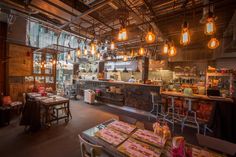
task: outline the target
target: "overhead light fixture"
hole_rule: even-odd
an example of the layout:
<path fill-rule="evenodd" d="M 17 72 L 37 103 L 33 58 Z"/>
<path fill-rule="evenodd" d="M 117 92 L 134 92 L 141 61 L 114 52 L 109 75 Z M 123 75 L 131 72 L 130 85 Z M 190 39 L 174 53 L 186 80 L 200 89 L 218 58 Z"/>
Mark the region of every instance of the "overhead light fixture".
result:
<path fill-rule="evenodd" d="M 128 60 L 127 55 L 124 55 L 123 60 L 125 62 Z"/>
<path fill-rule="evenodd" d="M 67 60 L 71 60 L 72 56 L 71 58 L 71 55 L 69 51 L 67 55 Z"/>
<path fill-rule="evenodd" d="M 208 43 L 208 48 L 210 49 L 214 49 L 218 47 L 220 43 L 219 42 L 216 38 L 211 38 L 209 42 Z"/>
<path fill-rule="evenodd" d="M 88 54 L 86 45 L 84 48 L 84 55 L 87 55 Z"/>
<path fill-rule="evenodd" d="M 97 53 L 97 58 L 100 59 L 100 52 Z"/>
<path fill-rule="evenodd" d="M 115 44 L 112 40 L 110 47 L 111 50 L 114 50 L 115 48 Z"/>
<path fill-rule="evenodd" d="M 53 65 L 55 65 L 56 64 L 56 60 L 55 59 L 52 61 Z"/>
<path fill-rule="evenodd" d="M 172 44 L 170 47 L 169 51 L 168 52 L 168 56 L 171 57 L 175 56 L 177 53 L 177 51 L 173 43 Z"/>
<path fill-rule="evenodd" d="M 188 26 L 188 23 L 185 21 L 182 26 L 182 28 L 180 40 L 180 44 L 184 46 L 188 45 L 190 42 L 190 34 Z"/>
<path fill-rule="evenodd" d="M 146 50 L 142 47 L 140 47 L 139 51 L 139 55 L 143 56 L 145 51 Z"/>
<path fill-rule="evenodd" d="M 118 36 L 118 41 L 124 41 L 128 39 L 127 32 L 126 28 L 122 27 L 119 31 Z"/>
<path fill-rule="evenodd" d="M 148 44 L 149 42 L 149 44 L 154 42 L 156 38 L 156 37 L 151 28 L 150 28 L 147 34 L 146 35 L 145 39 Z"/>
<path fill-rule="evenodd" d="M 208 17 L 206 21 L 204 32 L 206 35 L 213 35 L 216 31 L 216 27 L 214 19 L 214 16 L 213 11 L 212 13 L 209 9 L 208 16 Z"/>
<path fill-rule="evenodd" d="M 167 41 L 166 41 L 163 46 L 163 54 L 167 55 L 169 50 L 169 46 Z"/>
<path fill-rule="evenodd" d="M 79 47 L 77 50 L 77 57 L 79 58 L 81 55 L 81 51 Z"/>
<path fill-rule="evenodd" d="M 93 41 L 91 44 L 91 54 L 94 55 L 96 50 L 96 45 Z"/>

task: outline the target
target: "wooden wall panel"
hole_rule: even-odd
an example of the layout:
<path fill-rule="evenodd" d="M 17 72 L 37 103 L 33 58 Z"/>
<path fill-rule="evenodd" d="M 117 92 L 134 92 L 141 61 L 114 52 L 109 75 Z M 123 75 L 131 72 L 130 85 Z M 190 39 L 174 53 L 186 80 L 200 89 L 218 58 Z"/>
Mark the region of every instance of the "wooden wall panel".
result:
<path fill-rule="evenodd" d="M 9 44 L 9 58 L 10 56 L 9 63 L 9 76 L 27 76 L 32 75 L 32 55 L 27 55 L 27 53 L 31 52 L 31 48 L 27 47 L 28 46 L 24 46 L 13 44 Z"/>
<path fill-rule="evenodd" d="M 2 22 L 0 22 L 0 93 L 4 93 L 5 95 L 6 89 L 6 84 L 5 80 L 6 74 L 6 64 L 5 60 L 6 56 L 6 45 L 7 29 L 7 24 Z"/>

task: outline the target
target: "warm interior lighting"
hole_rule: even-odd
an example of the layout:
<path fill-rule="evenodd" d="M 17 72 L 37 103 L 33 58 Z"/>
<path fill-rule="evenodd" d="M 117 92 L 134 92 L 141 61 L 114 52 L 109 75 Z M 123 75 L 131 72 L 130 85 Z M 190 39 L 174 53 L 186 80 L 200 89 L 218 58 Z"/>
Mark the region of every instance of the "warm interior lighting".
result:
<path fill-rule="evenodd" d="M 186 23 L 185 21 L 182 27 L 181 35 L 180 40 L 180 44 L 185 46 L 189 44 L 190 42 L 190 35 L 188 25 L 187 21 Z"/>
<path fill-rule="evenodd" d="M 115 44 L 112 40 L 110 47 L 111 50 L 114 50 L 115 48 Z"/>
<path fill-rule="evenodd" d="M 145 51 L 143 47 L 142 46 L 139 50 L 139 55 L 143 56 L 144 55 L 144 51 Z"/>
<path fill-rule="evenodd" d="M 87 55 L 88 54 L 87 49 L 87 47 L 85 45 L 84 51 L 84 55 Z"/>
<path fill-rule="evenodd" d="M 101 59 L 100 58 L 100 53 L 98 52 L 97 54 L 97 58 Z"/>
<path fill-rule="evenodd" d="M 72 56 L 71 58 L 71 55 L 69 51 L 67 55 L 67 60 L 71 60 Z"/>
<path fill-rule="evenodd" d="M 56 60 L 54 59 L 52 63 L 53 63 L 54 66 L 56 64 Z"/>
<path fill-rule="evenodd" d="M 123 60 L 125 63 L 128 59 L 127 55 L 126 54 L 123 58 Z"/>
<path fill-rule="evenodd" d="M 204 33 L 207 35 L 212 35 L 216 32 L 216 28 L 213 14 L 212 12 L 209 12 L 208 18 L 207 18 L 205 26 Z"/>
<path fill-rule="evenodd" d="M 79 47 L 77 50 L 77 57 L 79 58 L 81 54 L 81 51 Z"/>
<path fill-rule="evenodd" d="M 175 46 L 173 45 L 171 45 L 169 50 L 168 55 L 171 57 L 175 56 L 177 52 Z"/>
<path fill-rule="evenodd" d="M 168 54 L 169 48 L 169 46 L 167 42 L 163 45 L 163 54 L 166 54 L 164 55 Z"/>
<path fill-rule="evenodd" d="M 220 43 L 219 42 L 216 38 L 211 38 L 209 42 L 208 43 L 208 48 L 213 49 L 217 48 L 218 47 Z"/>
<path fill-rule="evenodd" d="M 123 41 L 128 39 L 127 35 L 127 31 L 126 28 L 122 28 L 122 30 L 121 28 L 118 34 L 118 39 L 119 41 Z"/>
<path fill-rule="evenodd" d="M 155 41 L 156 37 L 154 33 L 150 30 L 150 32 L 149 30 L 145 38 L 145 39 L 147 43 L 153 43 Z"/>
<path fill-rule="evenodd" d="M 96 46 L 95 43 L 92 42 L 91 45 L 91 54 L 94 55 L 96 50 Z"/>

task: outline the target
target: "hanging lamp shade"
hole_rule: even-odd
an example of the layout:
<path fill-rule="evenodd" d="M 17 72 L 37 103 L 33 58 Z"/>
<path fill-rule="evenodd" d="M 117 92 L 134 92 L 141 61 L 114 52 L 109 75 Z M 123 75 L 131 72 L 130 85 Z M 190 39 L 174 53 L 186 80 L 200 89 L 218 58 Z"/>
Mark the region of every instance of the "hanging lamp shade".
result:
<path fill-rule="evenodd" d="M 180 39 L 180 44 L 184 46 L 185 46 L 189 44 L 190 44 L 190 34 L 188 26 L 188 23 L 185 21 L 182 26 L 182 29 Z"/>
<path fill-rule="evenodd" d="M 208 19 L 207 17 L 205 26 L 204 30 L 204 33 L 207 35 L 213 35 L 216 31 L 216 27 L 215 23 L 214 16 L 213 12 L 209 11 L 208 15 Z"/>
<path fill-rule="evenodd" d="M 170 47 L 169 51 L 168 52 L 168 56 L 171 57 L 175 56 L 177 53 L 177 51 L 174 45 L 172 44 Z"/>
<path fill-rule="evenodd" d="M 209 42 L 208 43 L 208 48 L 211 49 L 215 49 L 219 46 L 220 42 L 215 38 L 211 38 Z"/>
<path fill-rule="evenodd" d="M 155 42 L 156 38 L 155 34 L 153 32 L 151 28 L 147 33 L 145 37 L 146 42 L 150 44 L 154 42 Z"/>
<path fill-rule="evenodd" d="M 145 49 L 142 47 L 140 47 L 139 51 L 139 55 L 143 56 L 145 52 Z"/>
<path fill-rule="evenodd" d="M 166 41 L 163 46 L 163 54 L 167 55 L 169 50 L 169 46 L 167 42 L 168 41 Z"/>
<path fill-rule="evenodd" d="M 76 52 L 78 59 L 81 55 L 81 51 L 79 47 Z"/>
<path fill-rule="evenodd" d="M 115 48 L 115 44 L 112 40 L 110 47 L 111 50 L 114 50 Z"/>

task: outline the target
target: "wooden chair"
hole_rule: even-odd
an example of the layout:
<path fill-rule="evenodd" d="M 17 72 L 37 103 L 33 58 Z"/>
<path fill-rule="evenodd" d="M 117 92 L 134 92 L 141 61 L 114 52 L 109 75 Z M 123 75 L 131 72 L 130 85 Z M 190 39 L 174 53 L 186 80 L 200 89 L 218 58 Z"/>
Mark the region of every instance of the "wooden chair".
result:
<path fill-rule="evenodd" d="M 103 154 L 102 147 L 102 146 L 92 144 L 86 141 L 79 135 L 78 135 L 80 142 L 81 156 L 84 157 L 97 157 L 106 156 Z"/>
<path fill-rule="evenodd" d="M 149 122 L 143 122 L 144 126 L 144 129 L 152 131 L 154 131 L 153 128 L 153 123 Z"/>
<path fill-rule="evenodd" d="M 137 122 L 137 120 L 133 118 L 127 116 L 119 115 L 119 120 L 127 123 L 135 125 Z"/>
<path fill-rule="evenodd" d="M 196 134 L 199 145 L 215 150 L 223 153 L 229 155 L 233 156 L 236 155 L 236 144 L 216 138 L 208 136 L 205 136 L 201 134 Z"/>

